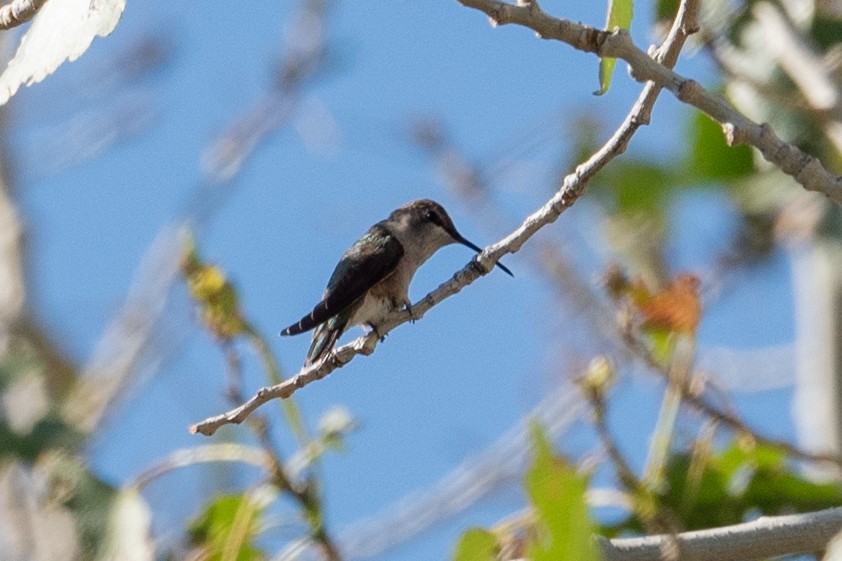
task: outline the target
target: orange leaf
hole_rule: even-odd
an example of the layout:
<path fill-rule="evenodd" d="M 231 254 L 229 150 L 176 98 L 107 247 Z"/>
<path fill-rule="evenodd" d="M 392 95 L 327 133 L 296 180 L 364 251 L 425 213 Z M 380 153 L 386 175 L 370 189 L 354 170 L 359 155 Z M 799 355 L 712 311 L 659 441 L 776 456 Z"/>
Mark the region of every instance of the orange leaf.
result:
<path fill-rule="evenodd" d="M 644 325 L 650 327 L 656 327 L 676 332 L 689 333 L 694 333 L 699 323 L 701 315 L 701 305 L 699 297 L 699 279 L 692 275 L 684 274 L 678 276 L 666 289 L 653 295 L 649 298 L 637 298 L 636 303 L 645 318 Z"/>

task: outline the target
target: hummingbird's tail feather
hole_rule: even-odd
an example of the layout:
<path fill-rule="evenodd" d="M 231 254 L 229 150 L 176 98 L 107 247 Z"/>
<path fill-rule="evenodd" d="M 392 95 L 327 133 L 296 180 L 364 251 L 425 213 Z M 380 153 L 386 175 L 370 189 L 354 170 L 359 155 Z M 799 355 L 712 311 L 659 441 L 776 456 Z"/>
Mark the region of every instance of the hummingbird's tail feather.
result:
<path fill-rule="evenodd" d="M 313 328 L 316 325 L 308 325 L 307 319 L 308 321 L 310 317 L 309 315 L 303 318 L 298 322 L 282 330 L 280 333 L 281 336 L 285 336 L 296 335 L 307 331 Z"/>
<path fill-rule="evenodd" d="M 296 323 L 280 331 L 282 336 L 296 335 L 310 330 L 322 323 L 338 312 L 329 310 L 329 306 L 327 301 L 322 301 L 315 307 L 313 311 L 302 318 Z"/>
<path fill-rule="evenodd" d="M 305 361 L 305 367 L 313 364 L 323 359 L 332 350 L 341 334 L 344 330 L 345 325 L 338 325 L 332 320 L 318 326 L 314 333 L 311 345 Z"/>

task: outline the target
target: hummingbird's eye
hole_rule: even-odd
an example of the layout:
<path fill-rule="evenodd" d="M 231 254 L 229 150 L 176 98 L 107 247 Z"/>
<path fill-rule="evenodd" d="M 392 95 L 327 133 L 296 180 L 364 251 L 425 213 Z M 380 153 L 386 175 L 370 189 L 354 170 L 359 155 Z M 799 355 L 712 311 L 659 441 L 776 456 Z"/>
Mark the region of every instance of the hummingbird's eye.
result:
<path fill-rule="evenodd" d="M 425 215 L 425 218 L 429 221 L 437 225 L 441 226 L 442 224 L 441 218 L 440 218 L 438 214 L 433 211 L 427 211 Z"/>

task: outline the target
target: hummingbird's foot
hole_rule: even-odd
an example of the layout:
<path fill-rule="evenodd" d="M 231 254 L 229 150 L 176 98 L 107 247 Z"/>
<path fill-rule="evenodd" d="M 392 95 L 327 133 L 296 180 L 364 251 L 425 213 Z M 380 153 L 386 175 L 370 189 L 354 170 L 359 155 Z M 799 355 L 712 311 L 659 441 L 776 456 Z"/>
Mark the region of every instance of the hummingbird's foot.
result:
<path fill-rule="evenodd" d="M 404 304 L 403 308 L 409 315 L 409 322 L 414 323 L 422 317 L 415 314 L 412 306 L 410 301 L 407 300 Z"/>
<path fill-rule="evenodd" d="M 372 323 L 371 323 L 366 324 L 370 327 L 381 343 L 385 340 L 386 336 L 385 334 L 381 335 L 376 325 Z"/>

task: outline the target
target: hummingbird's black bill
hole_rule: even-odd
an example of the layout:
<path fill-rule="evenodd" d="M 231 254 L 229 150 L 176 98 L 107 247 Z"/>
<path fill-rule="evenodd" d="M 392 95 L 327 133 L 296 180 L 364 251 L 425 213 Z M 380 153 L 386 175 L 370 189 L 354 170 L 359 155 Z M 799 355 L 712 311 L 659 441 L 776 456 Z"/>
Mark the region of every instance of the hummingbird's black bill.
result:
<path fill-rule="evenodd" d="M 462 236 L 457 232 L 451 233 L 456 241 L 472 249 L 478 253 L 482 253 L 482 249 Z M 512 277 L 514 277 L 513 273 L 504 265 L 498 261 L 495 265 L 501 269 L 506 273 Z"/>

